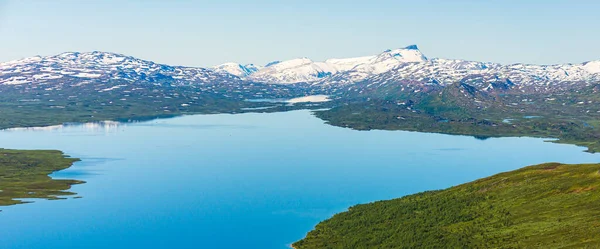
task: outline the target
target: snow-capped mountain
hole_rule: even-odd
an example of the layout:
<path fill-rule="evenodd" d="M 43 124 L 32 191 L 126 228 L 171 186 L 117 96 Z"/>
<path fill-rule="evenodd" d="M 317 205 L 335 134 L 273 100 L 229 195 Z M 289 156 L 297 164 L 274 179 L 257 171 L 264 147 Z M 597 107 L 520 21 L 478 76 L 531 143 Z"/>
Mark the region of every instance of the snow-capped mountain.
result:
<path fill-rule="evenodd" d="M 364 82 L 374 87 L 385 84 L 404 83 L 409 84 L 411 89 L 423 85 L 432 84 L 444 86 L 459 82 L 467 83 L 480 89 L 489 90 L 493 88 L 493 84 L 499 82 L 506 82 L 523 91 L 561 91 L 573 85 L 587 85 L 600 82 L 600 61 L 595 61 L 578 64 L 550 65 L 541 65 L 519 64 L 503 65 L 495 63 L 485 63 L 472 61 L 440 59 L 432 59 L 417 63 L 404 63 L 382 73 L 362 74 L 358 71 L 352 70 L 334 75 L 327 79 L 322 80 L 313 84 L 322 85 L 351 85 L 357 82 Z M 357 79 L 356 75 L 367 75 Z"/>
<path fill-rule="evenodd" d="M 294 59 L 271 64 L 252 74 L 247 78 L 250 80 L 259 82 L 278 83 L 288 83 L 311 82 L 325 77 L 337 72 L 335 68 L 328 64 L 323 62 L 315 62 L 307 58 L 300 58 L 298 59 Z"/>
<path fill-rule="evenodd" d="M 213 67 L 212 69 L 218 72 L 224 73 L 228 73 L 239 77 L 245 77 L 256 72 L 262 68 L 261 66 L 257 66 L 253 64 L 248 64 L 244 65 L 237 63 L 223 63 L 225 64 L 218 65 Z"/>
<path fill-rule="evenodd" d="M 600 82 L 600 60 L 577 64 L 547 65 L 516 64 L 506 65 L 495 63 L 435 58 L 431 59 L 422 54 L 415 44 L 404 48 L 385 51 L 376 55 L 350 58 L 330 59 L 320 62 L 304 58 L 273 62 L 262 67 L 249 64 L 227 63 L 210 68 L 189 67 L 164 65 L 120 54 L 103 52 L 88 52 L 84 53 L 72 52 L 46 57 L 37 56 L 9 62 L 0 63 L 0 85 L 25 85 L 66 84 L 71 85 L 93 83 L 97 84 L 109 82 L 130 82 L 175 85 L 203 85 L 220 84 L 231 89 L 240 89 L 255 83 L 279 84 L 308 83 L 316 88 L 346 86 L 360 83 L 365 87 L 375 87 L 388 84 L 396 84 L 407 85 L 399 89 L 416 90 L 425 85 L 445 86 L 458 82 L 469 84 L 483 90 L 490 90 L 500 82 L 522 91 L 560 91 L 572 86 L 587 85 Z"/>
<path fill-rule="evenodd" d="M 0 63 L 0 93 L 12 92 L 28 101 L 32 100 L 39 101 L 39 96 L 50 96 L 49 102 L 59 99 L 68 98 L 71 102 L 94 99 L 108 105 L 115 102 L 126 103 L 140 101 L 149 101 L 155 103 L 186 101 L 177 104 L 187 106 L 195 104 L 204 106 L 204 100 L 211 104 L 216 99 L 240 100 L 258 98 L 290 98 L 304 95 L 305 88 L 293 86 L 261 83 L 246 81 L 230 73 L 221 70 L 195 67 L 173 66 L 165 65 L 120 54 L 95 51 L 97 52 L 70 52 L 52 56 L 43 57 L 37 56 L 8 62 Z M 250 72 L 258 70 L 247 64 L 245 68 Z"/>
<path fill-rule="evenodd" d="M 41 84 L 58 81 L 80 81 L 91 80 L 103 82 L 116 80 L 125 82 L 144 81 L 150 82 L 167 81 L 174 84 L 183 84 L 240 81 L 239 77 L 209 69 L 192 67 L 170 66 L 119 54 L 95 51 L 86 53 L 70 52 L 53 56 L 43 57 L 38 56 L 24 59 L 0 63 L 0 84 L 8 85 L 31 84 Z"/>
<path fill-rule="evenodd" d="M 594 61 L 578 64 L 544 65 L 520 64 L 503 65 L 496 63 L 436 58 L 430 59 L 423 55 L 415 44 L 407 47 L 393 50 L 387 50 L 377 55 L 342 59 L 329 59 L 322 62 L 315 62 L 307 58 L 289 60 L 269 65 L 251 74 L 245 78 L 256 82 L 279 83 L 290 83 L 307 82 L 317 86 L 335 86 L 353 84 L 359 82 L 365 82 L 373 86 L 398 82 L 410 83 L 412 87 L 417 89 L 419 85 L 432 84 L 443 86 L 458 82 L 462 82 L 487 90 L 493 88 L 493 83 L 500 82 L 507 82 L 522 90 L 546 91 L 551 90 L 560 91 L 572 85 L 585 85 L 596 82 L 600 82 L 600 61 Z"/>
<path fill-rule="evenodd" d="M 329 59 L 323 62 L 315 62 L 307 58 L 294 59 L 280 62 L 268 65 L 254 73 L 249 75 L 248 79 L 259 82 L 280 83 L 288 83 L 311 82 L 317 81 L 339 73 L 353 71 L 352 76 L 353 80 L 361 80 L 372 74 L 377 74 L 385 72 L 403 63 L 420 62 L 428 60 L 418 49 L 416 45 L 412 45 L 405 48 L 385 51 L 378 55 L 352 58 L 336 59 Z"/>

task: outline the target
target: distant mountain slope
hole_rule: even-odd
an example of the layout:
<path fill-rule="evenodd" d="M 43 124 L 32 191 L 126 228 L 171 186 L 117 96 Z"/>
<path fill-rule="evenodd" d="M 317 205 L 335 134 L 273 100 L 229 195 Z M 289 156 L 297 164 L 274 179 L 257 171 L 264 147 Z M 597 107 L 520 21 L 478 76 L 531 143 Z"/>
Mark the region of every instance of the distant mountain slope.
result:
<path fill-rule="evenodd" d="M 64 84 L 73 85 L 97 84 L 117 81 L 123 84 L 130 82 L 176 86 L 206 86 L 214 84 L 231 88 L 241 88 L 257 83 L 276 85 L 309 85 L 318 93 L 336 92 L 345 94 L 367 92 L 400 93 L 414 93 L 437 87 L 443 87 L 460 82 L 484 91 L 496 91 L 498 86 L 504 86 L 506 90 L 525 93 L 540 92 L 558 92 L 592 85 L 600 81 L 600 61 L 592 61 L 579 64 L 543 65 L 518 64 L 504 65 L 496 63 L 432 58 L 425 57 L 415 44 L 401 49 L 388 50 L 376 55 L 352 58 L 330 59 L 318 63 L 308 58 L 301 58 L 270 63 L 263 67 L 250 64 L 226 63 L 210 68 L 175 66 L 160 64 L 120 54 L 104 52 L 72 52 L 46 57 L 37 56 L 9 62 L 0 63 L 0 86 L 19 85 L 55 88 Z"/>
<path fill-rule="evenodd" d="M 374 85 L 389 84 L 409 81 L 413 83 L 411 88 L 419 88 L 415 85 L 435 84 L 443 86 L 462 81 L 481 89 L 490 89 L 494 83 L 510 81 L 517 88 L 523 91 L 538 91 L 563 90 L 573 85 L 578 86 L 600 81 L 600 60 L 576 64 L 543 65 L 521 64 L 502 65 L 497 63 L 450 59 L 435 58 L 431 59 L 425 56 L 415 44 L 407 47 L 392 50 L 388 50 L 376 55 L 351 58 L 329 59 L 322 62 L 316 62 L 308 58 L 301 58 L 271 63 L 256 71 L 241 76 L 250 81 L 277 84 L 310 83 L 316 86 L 338 86 L 354 84 L 360 82 L 368 82 Z M 237 75 L 242 74 L 233 72 Z"/>
<path fill-rule="evenodd" d="M 422 62 L 428 60 L 418 49 L 415 45 L 399 49 L 385 51 L 378 55 L 352 58 L 336 59 L 329 59 L 323 62 L 315 62 L 307 58 L 302 58 L 279 62 L 275 64 L 269 65 L 249 76 L 250 80 L 261 82 L 280 83 L 314 82 L 320 80 L 326 80 L 330 78 L 329 76 L 351 71 L 353 72 L 351 79 L 356 80 L 363 79 L 369 75 L 382 73 L 388 71 L 401 64 L 412 62 Z"/>
<path fill-rule="evenodd" d="M 303 96 L 304 88 L 296 86 L 292 87 L 282 85 L 248 82 L 226 71 L 236 65 L 230 64 L 214 69 L 165 65 L 120 54 L 94 51 L 95 52 L 70 52 L 52 56 L 41 57 L 37 56 L 8 62 L 0 63 L 0 92 L 11 92 L 11 98 L 39 100 L 39 95 L 51 96 L 50 100 L 62 99 L 61 95 L 68 95 L 73 101 L 77 100 L 97 98 L 104 93 L 110 93 L 116 100 L 127 99 L 135 95 L 158 98 L 188 98 L 195 99 L 204 97 L 233 99 L 237 100 L 249 98 L 290 98 Z M 250 64 L 238 69 L 248 73 L 258 70 Z"/>
<path fill-rule="evenodd" d="M 251 64 L 244 65 L 237 63 L 223 63 L 225 64 L 218 65 L 212 68 L 214 70 L 218 72 L 224 73 L 228 73 L 234 75 L 238 77 L 245 77 L 250 75 L 261 69 L 262 67 Z"/>
<path fill-rule="evenodd" d="M 596 219 L 600 214 L 600 164 L 574 165 L 566 165 L 555 163 L 548 163 L 499 174 L 444 190 L 424 192 L 393 200 L 376 202 L 352 207 L 346 212 L 340 213 L 321 223 L 302 240 L 293 244 L 295 249 L 315 248 L 515 248 L 600 248 L 600 225 Z"/>
<path fill-rule="evenodd" d="M 522 64 L 504 65 L 469 61 L 438 59 L 433 59 L 420 63 L 405 63 L 383 73 L 369 75 L 360 81 L 375 85 L 390 84 L 406 81 L 410 81 L 419 85 L 434 84 L 444 86 L 461 81 L 482 89 L 490 88 L 493 83 L 510 81 L 518 88 L 523 90 L 542 91 L 560 90 L 573 85 L 586 85 L 600 81 L 600 73 L 598 73 L 597 62 L 591 62 L 580 64 L 552 65 L 530 65 Z M 325 84 L 333 84 L 344 85 L 356 83 L 353 76 L 354 72 L 350 71 L 337 75 L 320 83 Z"/>
<path fill-rule="evenodd" d="M 247 78 L 252 81 L 274 83 L 288 83 L 311 82 L 337 72 L 337 70 L 329 64 L 321 62 L 315 62 L 307 58 L 301 58 L 292 60 L 282 61 L 265 67 L 252 74 Z"/>
<path fill-rule="evenodd" d="M 172 66 L 156 63 L 120 54 L 96 51 L 83 53 L 75 52 L 63 53 L 55 56 L 41 57 L 33 57 L 4 63 L 0 63 L 0 84 L 7 85 L 32 84 L 42 84 L 58 80 L 85 80 L 108 81 L 118 80 L 127 82 L 142 81 L 152 82 L 167 81 L 176 84 L 183 84 L 240 81 L 239 77 L 226 73 L 222 73 L 203 68 Z"/>

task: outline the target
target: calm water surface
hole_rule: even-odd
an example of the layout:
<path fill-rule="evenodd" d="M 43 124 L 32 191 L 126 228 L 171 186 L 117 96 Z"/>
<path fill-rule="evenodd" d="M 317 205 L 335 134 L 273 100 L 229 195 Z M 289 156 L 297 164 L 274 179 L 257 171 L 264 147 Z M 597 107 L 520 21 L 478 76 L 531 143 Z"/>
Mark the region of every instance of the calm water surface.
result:
<path fill-rule="evenodd" d="M 306 110 L 285 113 L 226 115 L 198 115 L 133 124 L 81 125 L 42 130 L 0 131 L 0 147 L 20 149 L 60 149 L 83 160 L 67 170 L 56 173 L 54 177 L 80 179 L 89 182 L 72 189 L 84 198 L 55 201 L 39 201 L 35 203 L 0 208 L 0 248 L 221 248 L 282 249 L 305 235 L 316 223 L 355 204 L 398 197 L 425 190 L 440 189 L 527 165 L 552 161 L 569 163 L 600 162 L 600 155 L 586 154 L 580 147 L 547 143 L 541 139 L 523 138 L 504 138 L 480 140 L 470 137 L 395 131 L 356 131 L 326 125 Z"/>

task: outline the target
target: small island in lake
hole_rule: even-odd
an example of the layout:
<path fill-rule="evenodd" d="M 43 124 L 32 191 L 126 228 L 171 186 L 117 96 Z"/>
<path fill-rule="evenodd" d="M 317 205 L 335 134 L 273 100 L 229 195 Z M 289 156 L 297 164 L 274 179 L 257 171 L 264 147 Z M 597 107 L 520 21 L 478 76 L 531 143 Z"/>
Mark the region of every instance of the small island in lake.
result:
<path fill-rule="evenodd" d="M 600 164 L 569 165 L 556 163 L 548 163 L 499 174 L 443 190 L 425 192 L 407 196 L 397 199 L 355 206 L 322 222 L 302 240 L 292 244 L 295 249 L 317 248 L 513 248 L 600 248 L 600 222 L 596 217 L 600 217 Z"/>

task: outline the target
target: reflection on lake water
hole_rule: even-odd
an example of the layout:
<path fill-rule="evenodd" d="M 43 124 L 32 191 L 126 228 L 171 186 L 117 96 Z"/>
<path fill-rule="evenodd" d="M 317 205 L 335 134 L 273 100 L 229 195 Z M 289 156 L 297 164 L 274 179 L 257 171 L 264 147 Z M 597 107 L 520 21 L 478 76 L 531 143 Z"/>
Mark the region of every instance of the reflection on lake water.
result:
<path fill-rule="evenodd" d="M 122 126 L 127 125 L 127 123 L 118 122 L 114 121 L 99 121 L 101 122 L 78 123 L 67 123 L 60 125 L 49 126 L 41 127 L 33 127 L 11 128 L 3 130 L 5 132 L 14 132 L 37 131 L 58 131 L 65 130 L 72 131 L 73 129 L 77 129 L 83 131 L 88 131 L 93 133 L 102 132 L 108 133 L 115 132 Z"/>

